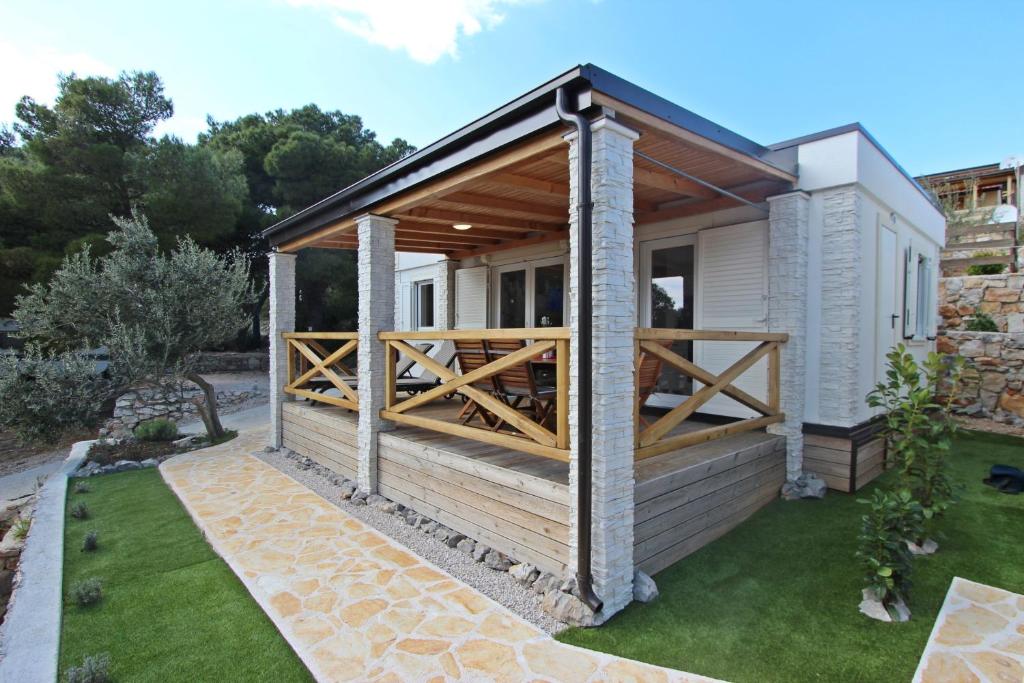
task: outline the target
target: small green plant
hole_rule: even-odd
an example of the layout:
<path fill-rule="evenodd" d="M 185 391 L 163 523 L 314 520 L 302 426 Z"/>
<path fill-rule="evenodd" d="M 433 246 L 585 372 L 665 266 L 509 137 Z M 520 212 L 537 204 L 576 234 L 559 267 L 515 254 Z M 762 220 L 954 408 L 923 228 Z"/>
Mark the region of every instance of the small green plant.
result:
<path fill-rule="evenodd" d="M 109 654 L 103 653 L 102 654 L 86 656 L 81 665 L 69 667 L 65 672 L 64 677 L 65 683 L 107 683 L 111 680 L 109 675 L 110 659 Z"/>
<path fill-rule="evenodd" d="M 12 527 L 15 537 L 19 539 L 24 539 L 28 534 L 31 524 L 31 520 L 27 518 L 19 518 Z"/>
<path fill-rule="evenodd" d="M 978 313 L 967 321 L 965 328 L 967 331 L 980 332 L 998 332 L 999 330 L 995 321 L 987 313 Z"/>
<path fill-rule="evenodd" d="M 91 492 L 91 488 L 86 481 L 77 481 L 74 486 L 73 492 L 77 494 L 82 494 Z"/>
<path fill-rule="evenodd" d="M 914 498 L 922 507 L 924 519 L 929 521 L 942 515 L 955 498 L 955 485 L 948 472 L 948 456 L 958 427 L 952 416 L 952 407 L 955 402 L 965 361 L 961 356 L 941 356 L 932 351 L 921 365 L 900 343 L 887 356 L 886 381 L 879 383 L 868 396 L 868 404 L 885 410 L 884 434 L 902 486 L 910 490 Z M 924 536 L 908 539 L 920 544 Z"/>
<path fill-rule="evenodd" d="M 967 267 L 966 272 L 968 276 L 994 275 L 1003 273 L 1005 269 L 1005 264 L 972 264 Z M 975 256 L 993 255 L 995 254 L 988 254 L 976 253 Z"/>
<path fill-rule="evenodd" d="M 87 505 L 83 502 L 80 501 L 72 506 L 70 513 L 73 518 L 80 520 L 84 520 L 89 518 L 90 512 Z"/>
<path fill-rule="evenodd" d="M 909 490 L 892 491 L 877 489 L 871 499 L 858 499 L 858 503 L 869 505 L 869 512 L 863 516 L 856 555 L 863 569 L 866 587 L 892 615 L 894 605 L 900 601 L 908 604 L 911 586 L 912 556 L 904 539 L 920 535 L 923 517 L 922 509 Z"/>
<path fill-rule="evenodd" d="M 141 423 L 134 429 L 134 434 L 140 441 L 170 441 L 176 439 L 178 435 L 178 430 L 176 424 L 170 420 L 160 418 Z"/>
<path fill-rule="evenodd" d="M 84 536 L 82 551 L 85 552 L 92 552 L 98 549 L 98 530 L 91 530 Z"/>
<path fill-rule="evenodd" d="M 98 602 L 102 599 L 102 584 L 98 578 L 92 577 L 76 583 L 72 586 L 70 596 L 73 601 L 81 607 L 86 607 L 94 604 Z"/>

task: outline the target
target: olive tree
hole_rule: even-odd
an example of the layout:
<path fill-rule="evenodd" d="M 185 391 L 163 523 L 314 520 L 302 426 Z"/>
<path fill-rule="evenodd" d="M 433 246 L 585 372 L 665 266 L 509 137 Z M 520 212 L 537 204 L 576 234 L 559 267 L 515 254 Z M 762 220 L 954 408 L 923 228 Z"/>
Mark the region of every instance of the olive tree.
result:
<path fill-rule="evenodd" d="M 205 400 L 196 404 L 211 439 L 224 435 L 217 412 L 215 389 L 195 370 L 198 352 L 232 340 L 248 323 L 248 308 L 257 297 L 249 280 L 249 258 L 237 251 L 222 255 L 198 246 L 189 236 L 182 237 L 169 253 L 162 252 L 144 214 L 134 210 L 130 218 L 112 218 L 117 228 L 106 237 L 113 251 L 94 259 L 88 247 L 66 259 L 47 285 L 37 284 L 17 299 L 16 317 L 23 336 L 54 350 L 103 347 L 109 348 L 111 379 L 118 388 L 145 385 L 160 385 L 187 380 L 201 387 Z"/>

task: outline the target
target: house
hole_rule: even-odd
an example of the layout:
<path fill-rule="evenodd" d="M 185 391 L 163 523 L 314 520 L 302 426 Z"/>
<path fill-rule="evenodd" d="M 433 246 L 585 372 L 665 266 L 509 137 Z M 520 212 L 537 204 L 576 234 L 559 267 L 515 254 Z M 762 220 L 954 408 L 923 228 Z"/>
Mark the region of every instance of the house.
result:
<path fill-rule="evenodd" d="M 272 443 L 295 449 L 376 491 L 518 559 L 556 573 L 577 575 L 583 597 L 605 619 L 630 603 L 636 569 L 654 574 L 721 535 L 777 496 L 781 484 L 806 472 L 818 473 L 834 488 L 851 492 L 881 472 L 883 451 L 864 397 L 883 374 L 884 354 L 899 341 L 919 356 L 934 348 L 937 263 L 946 225 L 932 199 L 858 123 L 767 146 L 754 142 L 591 64 L 571 69 L 472 123 L 270 228 Z M 359 330 L 294 333 L 294 253 L 305 248 L 358 249 Z M 396 293 L 395 252 L 441 254 L 444 259 Z M 394 359 L 414 360 L 443 384 L 404 390 Z M 434 297 L 412 329 L 395 329 L 407 310 Z M 443 344 L 460 348 L 457 362 L 446 366 L 430 357 Z"/>
<path fill-rule="evenodd" d="M 1018 240 L 1021 199 L 1018 192 L 1021 166 L 1024 160 L 1011 157 L 1002 163 L 995 163 L 920 176 L 917 180 L 937 195 L 944 210 L 950 218 L 947 223 L 945 247 L 941 254 L 940 266 L 942 275 L 947 277 L 964 275 L 970 265 L 1000 265 L 1006 267 L 1020 262 Z"/>

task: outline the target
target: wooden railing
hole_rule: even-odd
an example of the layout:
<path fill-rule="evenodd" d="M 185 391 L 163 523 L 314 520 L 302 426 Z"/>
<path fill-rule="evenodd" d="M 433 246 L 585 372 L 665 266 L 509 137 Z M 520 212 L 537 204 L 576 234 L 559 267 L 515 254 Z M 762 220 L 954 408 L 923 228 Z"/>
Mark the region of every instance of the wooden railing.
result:
<path fill-rule="evenodd" d="M 569 460 L 568 392 L 569 328 L 522 328 L 518 329 L 487 329 L 417 332 L 380 332 L 377 337 L 385 344 L 390 360 L 402 354 L 437 376 L 441 382 L 437 386 L 412 397 L 399 401 L 396 392 L 396 379 L 393 371 L 386 376 L 385 407 L 380 414 L 382 418 L 395 422 L 496 445 L 565 462 Z M 539 421 L 524 413 L 521 395 L 503 391 L 502 373 L 521 372 L 530 362 L 536 365 L 539 360 L 554 366 L 555 385 L 545 389 Z M 479 364 L 463 374 L 458 374 L 415 348 L 409 342 L 417 340 L 442 340 L 480 342 L 486 351 Z M 411 410 L 453 394 L 460 394 L 480 418 L 481 427 L 412 414 Z M 486 344 L 497 340 L 524 340 L 524 347 L 492 354 Z M 553 352 L 554 358 L 542 359 Z M 394 368 L 393 360 L 385 367 Z"/>
<path fill-rule="evenodd" d="M 358 411 L 358 395 L 356 389 L 348 384 L 345 379 L 353 380 L 355 373 L 343 360 L 358 350 L 358 332 L 294 332 L 283 334 L 287 347 L 287 382 L 283 390 L 289 394 Z M 342 342 L 338 349 L 330 352 L 322 342 Z M 323 392 L 336 388 L 340 396 L 329 395 Z"/>
<path fill-rule="evenodd" d="M 781 422 L 785 417 L 780 408 L 780 345 L 788 340 L 788 334 L 744 332 L 638 328 L 636 332 L 637 368 L 639 376 L 643 356 L 647 353 L 704 386 L 686 400 L 641 430 L 639 399 L 636 408 L 637 435 L 635 459 L 639 460 L 670 451 Z M 717 342 L 760 342 L 755 347 L 718 375 L 700 367 L 669 349 L 665 343 L 676 341 Z M 757 412 L 761 416 L 673 435 L 668 434 L 718 394 L 722 394 Z M 767 355 L 768 361 L 767 401 L 762 401 L 736 386 L 734 382 Z"/>

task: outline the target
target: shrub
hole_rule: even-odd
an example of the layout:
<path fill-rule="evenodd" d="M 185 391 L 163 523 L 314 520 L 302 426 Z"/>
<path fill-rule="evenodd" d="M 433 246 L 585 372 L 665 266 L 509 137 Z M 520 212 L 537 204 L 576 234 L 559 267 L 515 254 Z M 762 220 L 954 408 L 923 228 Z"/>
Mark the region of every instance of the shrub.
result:
<path fill-rule="evenodd" d="M 178 434 L 178 430 L 176 424 L 170 420 L 160 418 L 141 423 L 135 428 L 134 433 L 139 440 L 155 442 L 171 441 L 177 438 Z"/>
<path fill-rule="evenodd" d="M 958 425 L 952 418 L 952 406 L 956 397 L 965 360 L 959 356 L 947 357 L 931 352 L 921 366 L 900 343 L 887 356 L 886 381 L 878 384 L 868 396 L 869 406 L 883 408 L 885 412 L 884 434 L 902 485 L 910 490 L 914 498 L 922 507 L 924 519 L 930 520 L 944 513 L 955 497 L 955 486 L 948 472 L 948 457 Z M 923 537 L 910 539 L 921 543 Z"/>
<path fill-rule="evenodd" d="M 966 271 L 967 275 L 973 276 L 988 275 L 994 275 L 1003 273 L 1005 269 L 1005 265 L 1001 264 L 972 264 L 967 267 Z"/>
<path fill-rule="evenodd" d="M 71 509 L 70 513 L 73 518 L 80 520 L 84 520 L 89 518 L 90 514 L 88 507 L 84 502 L 77 502 Z"/>
<path fill-rule="evenodd" d="M 83 546 L 82 548 L 83 552 L 94 552 L 98 547 L 98 531 L 94 530 L 90 530 L 85 536 L 83 540 Z"/>
<path fill-rule="evenodd" d="M 98 655 L 86 656 L 81 665 L 69 667 L 65 672 L 64 679 L 66 683 L 107 683 L 111 680 L 109 674 L 110 659 L 108 654 L 104 653 Z"/>
<path fill-rule="evenodd" d="M 912 556 L 906 544 L 906 539 L 920 536 L 924 512 L 909 490 L 889 491 L 878 488 L 871 499 L 858 499 L 858 503 L 869 504 L 869 512 L 863 516 L 856 555 L 862 565 L 866 587 L 889 609 L 899 600 L 909 604 L 909 595 L 911 586 Z"/>
<path fill-rule="evenodd" d="M 76 583 L 71 587 L 71 597 L 74 602 L 81 607 L 86 607 L 94 604 L 98 602 L 102 599 L 102 584 L 98 578 L 91 577 Z"/>
<path fill-rule="evenodd" d="M 981 332 L 999 332 L 998 327 L 995 321 L 987 313 L 978 313 L 968 320 L 965 326 L 966 331 Z"/>
<path fill-rule="evenodd" d="M 53 443 L 69 430 L 94 427 L 98 423 L 104 402 L 109 396 L 109 382 L 95 370 L 95 362 L 81 352 L 45 353 L 38 345 L 29 344 L 20 358 L 12 354 L 0 354 L 0 428 L 12 431 L 22 442 Z"/>
<path fill-rule="evenodd" d="M 91 488 L 86 481 L 77 481 L 74 486 L 73 491 L 77 494 L 82 494 L 91 492 Z"/>

